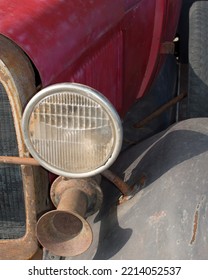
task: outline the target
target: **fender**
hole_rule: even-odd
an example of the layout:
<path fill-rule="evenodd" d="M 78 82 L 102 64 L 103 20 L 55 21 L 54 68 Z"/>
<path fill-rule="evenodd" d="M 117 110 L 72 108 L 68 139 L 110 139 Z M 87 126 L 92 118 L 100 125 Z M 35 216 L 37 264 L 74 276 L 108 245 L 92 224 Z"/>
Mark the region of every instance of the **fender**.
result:
<path fill-rule="evenodd" d="M 105 198 L 103 207 L 98 215 L 93 217 L 91 221 L 93 231 L 96 233 L 94 242 L 90 249 L 78 258 L 87 259 L 207 259 L 208 243 L 208 172 L 207 168 L 208 162 L 208 119 L 189 119 L 173 126 L 167 130 L 143 142 L 133 146 L 121 155 L 114 166 L 114 170 L 130 185 L 140 184 L 140 191 L 130 200 L 120 205 L 115 206 L 120 194 L 107 182 L 103 182 Z M 112 191 L 109 196 L 109 187 Z"/>

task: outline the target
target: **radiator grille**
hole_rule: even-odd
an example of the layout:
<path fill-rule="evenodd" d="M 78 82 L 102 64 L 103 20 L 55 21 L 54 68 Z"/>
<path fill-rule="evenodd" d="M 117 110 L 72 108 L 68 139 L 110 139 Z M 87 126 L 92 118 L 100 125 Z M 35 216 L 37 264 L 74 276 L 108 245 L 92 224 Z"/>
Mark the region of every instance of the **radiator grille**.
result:
<path fill-rule="evenodd" d="M 26 228 L 25 213 L 25 209 L 23 187 L 22 177 L 21 170 L 20 166 L 14 165 L 4 164 L 0 164 L 0 239 L 16 239 L 21 237 L 25 235 Z M 17 156 L 19 155 L 13 118 L 10 105 L 7 94 L 2 84 L 0 82 L 0 155 L 9 156 Z"/>

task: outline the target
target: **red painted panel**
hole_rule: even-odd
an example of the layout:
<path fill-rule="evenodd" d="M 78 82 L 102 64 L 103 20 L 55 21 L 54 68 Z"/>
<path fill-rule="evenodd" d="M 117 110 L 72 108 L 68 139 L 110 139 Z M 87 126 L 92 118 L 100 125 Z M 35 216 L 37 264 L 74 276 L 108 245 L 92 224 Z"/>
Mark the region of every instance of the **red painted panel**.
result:
<path fill-rule="evenodd" d="M 160 50 L 161 45 L 163 41 L 162 42 L 163 35 L 165 32 L 166 25 L 165 27 L 166 10 L 167 6 L 166 7 L 167 1 L 165 0 L 159 0 L 155 1 L 155 10 L 153 18 L 153 24 L 152 22 L 153 31 L 151 35 L 151 43 L 150 47 L 149 58 L 147 61 L 147 63 L 145 71 L 138 93 L 138 98 L 144 95 L 149 85 L 153 78 L 157 68 L 159 62 Z"/>
<path fill-rule="evenodd" d="M 87 84 L 102 92 L 114 105 L 120 114 L 124 114 L 135 99 L 144 95 L 152 82 L 161 65 L 164 55 L 159 54 L 162 42 L 173 39 L 179 15 L 181 0 L 78 0 L 74 1 L 64 0 L 12 0 L 8 1 L 0 0 L 0 32 L 14 41 L 26 52 L 35 65 L 40 74 L 43 86 L 58 82 L 73 81 Z"/>
<path fill-rule="evenodd" d="M 65 69 L 83 53 L 85 52 L 87 48 L 99 39 L 105 32 L 113 27 L 122 17 L 124 13 L 124 8 L 121 0 L 78 0 L 74 1 L 64 0 L 9 0 L 10 1 L 0 0 L 0 32 L 15 41 L 25 51 L 35 64 L 39 72 L 44 86 L 52 83 L 55 77 Z"/>
<path fill-rule="evenodd" d="M 123 97 L 125 100 L 125 106 L 124 110 L 127 110 L 132 103 L 138 95 L 140 88 L 144 78 L 147 66 L 149 59 L 154 27 L 155 7 L 155 1 L 149 1 L 143 0 L 138 3 L 134 8 L 130 10 L 126 16 L 123 21 L 122 27 L 124 35 L 124 90 L 125 96 Z"/>
<path fill-rule="evenodd" d="M 93 52 L 92 55 L 86 57 L 85 59 L 77 70 L 74 69 L 73 74 L 69 76 L 69 74 L 65 72 L 65 79 L 61 74 L 60 81 L 66 80 L 74 82 L 82 83 L 90 86 L 98 90 L 102 93 L 113 103 L 119 112 L 122 108 L 122 98 L 120 98 L 122 95 L 122 80 L 123 58 L 123 38 L 121 30 L 120 32 L 114 34 L 102 45 Z"/>

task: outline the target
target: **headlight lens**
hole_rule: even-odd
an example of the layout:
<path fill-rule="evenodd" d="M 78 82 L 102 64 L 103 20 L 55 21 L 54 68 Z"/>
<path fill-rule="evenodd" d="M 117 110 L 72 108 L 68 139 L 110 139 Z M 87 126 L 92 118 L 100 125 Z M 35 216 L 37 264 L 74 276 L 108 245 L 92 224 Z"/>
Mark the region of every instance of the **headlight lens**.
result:
<path fill-rule="evenodd" d="M 110 166 L 116 158 L 120 150 L 122 141 L 122 128 L 120 120 L 115 110 L 106 98 L 94 89 L 83 85 L 71 83 L 64 83 L 50 86 L 42 90 L 31 99 L 26 108 L 23 117 L 23 132 L 26 144 L 32 156 L 38 160 L 40 164 L 52 172 L 59 175 L 70 177 L 85 177 L 97 174 Z"/>

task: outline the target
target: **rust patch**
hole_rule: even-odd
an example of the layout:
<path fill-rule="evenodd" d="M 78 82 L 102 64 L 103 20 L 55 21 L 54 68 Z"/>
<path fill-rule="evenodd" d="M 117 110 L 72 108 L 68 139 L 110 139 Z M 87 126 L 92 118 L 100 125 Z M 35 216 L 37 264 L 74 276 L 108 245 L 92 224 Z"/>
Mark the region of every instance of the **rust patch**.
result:
<path fill-rule="evenodd" d="M 139 179 L 139 183 L 140 189 L 144 187 L 147 179 L 147 176 L 144 174 L 143 173 Z"/>
<path fill-rule="evenodd" d="M 205 200 L 205 196 L 202 196 L 201 199 L 198 204 L 196 208 L 195 214 L 194 217 L 193 230 L 192 237 L 190 243 L 190 245 L 193 245 L 194 241 L 195 243 L 197 232 L 199 220 L 199 213 L 202 202 Z"/>
<path fill-rule="evenodd" d="M 199 219 L 198 213 L 198 209 L 195 213 L 194 219 L 193 230 L 192 238 L 190 242 L 190 245 L 193 245 L 194 241 L 195 243 L 197 231 L 198 225 L 198 217 Z"/>
<path fill-rule="evenodd" d="M 128 196 L 131 195 L 134 189 L 133 186 L 130 186 L 119 177 L 111 171 L 109 170 L 104 170 L 102 173 L 102 175 L 114 184 L 115 184 L 115 185 L 121 192 L 124 196 Z"/>

